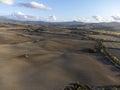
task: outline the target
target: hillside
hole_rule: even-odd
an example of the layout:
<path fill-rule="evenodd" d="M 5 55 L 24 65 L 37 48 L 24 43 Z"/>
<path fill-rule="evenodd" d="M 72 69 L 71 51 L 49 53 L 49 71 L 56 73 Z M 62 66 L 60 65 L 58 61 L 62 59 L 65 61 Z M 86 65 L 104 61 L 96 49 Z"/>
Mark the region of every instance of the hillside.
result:
<path fill-rule="evenodd" d="M 111 40 L 112 43 L 119 43 L 119 39 L 120 39 L 119 35 L 116 35 L 116 33 L 104 32 L 100 32 L 101 30 L 97 27 L 93 27 L 95 26 L 90 24 L 69 26 L 59 25 L 46 25 L 34 24 L 18 22 L 5 22 L 1 21 L 0 24 L 0 79 L 1 77 L 0 84 L 0 89 L 3 90 L 58 90 L 63 90 L 64 87 L 68 84 L 72 82 L 80 81 L 82 83 L 94 86 L 119 85 L 120 83 L 120 69 L 119 69 L 112 64 L 100 53 L 93 53 L 89 52 L 89 48 L 94 48 L 96 41 L 97 40 L 105 38 L 104 43 L 108 42 Z M 117 54 L 119 53 L 114 53 L 114 51 L 110 51 L 116 55 L 120 56 Z M 120 32 L 120 31 L 112 31 L 115 32 Z M 112 46 L 113 49 L 116 48 Z M 106 31 L 105 27 L 104 30 Z M 111 37 L 112 39 L 108 38 Z M 105 37 L 102 36 L 104 35 Z"/>

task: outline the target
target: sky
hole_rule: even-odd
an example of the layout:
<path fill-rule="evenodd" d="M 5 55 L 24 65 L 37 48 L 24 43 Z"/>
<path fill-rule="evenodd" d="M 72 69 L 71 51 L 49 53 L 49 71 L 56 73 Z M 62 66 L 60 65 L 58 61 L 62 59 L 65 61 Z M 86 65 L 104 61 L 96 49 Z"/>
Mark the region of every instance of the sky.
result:
<path fill-rule="evenodd" d="M 0 15 L 2 16 L 6 16 L 10 18 L 18 19 L 25 20 L 23 19 L 30 20 L 35 20 L 52 21 L 76 21 L 91 22 L 95 22 L 93 21 L 100 22 L 105 22 L 116 21 L 120 21 L 120 0 L 0 0 Z"/>

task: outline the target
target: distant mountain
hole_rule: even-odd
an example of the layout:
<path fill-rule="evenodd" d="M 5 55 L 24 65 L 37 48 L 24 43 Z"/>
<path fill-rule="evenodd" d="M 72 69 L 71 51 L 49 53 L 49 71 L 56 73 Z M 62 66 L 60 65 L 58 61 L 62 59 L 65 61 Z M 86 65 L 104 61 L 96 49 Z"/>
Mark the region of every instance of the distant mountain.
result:
<path fill-rule="evenodd" d="M 78 25 L 84 25 L 86 23 L 82 22 L 73 22 L 75 21 L 71 22 L 73 21 L 69 22 L 51 22 L 39 21 L 26 21 L 24 22 L 36 24 L 47 25 L 61 25 L 65 26 Z"/>
<path fill-rule="evenodd" d="M 56 22 L 54 23 L 67 26 L 76 25 L 82 25 L 86 23 L 82 22 L 78 22 L 72 21 L 70 22 Z"/>
<path fill-rule="evenodd" d="M 6 17 L 2 16 L 0 16 L 0 20 L 8 20 Z"/>
<path fill-rule="evenodd" d="M 47 25 L 62 25 L 66 26 L 79 25 L 87 25 L 85 24 L 91 25 L 95 27 L 102 27 L 100 28 L 105 27 L 116 27 L 120 26 L 120 23 L 118 22 L 111 22 L 107 23 L 109 22 L 105 23 L 107 22 L 97 23 L 87 23 L 74 21 L 66 22 L 51 22 L 41 21 L 39 17 L 32 16 L 28 15 L 23 15 L 25 14 L 18 12 L 20 13 L 15 13 L 11 15 L 4 16 L 0 16 L 0 20 L 7 21 L 18 22 L 22 22 L 34 24 Z"/>
<path fill-rule="evenodd" d="M 120 26 L 120 22 L 105 22 L 101 23 L 92 23 L 92 25 L 103 26 L 108 26 L 106 27 L 111 26 L 113 26 L 111 27 L 116 26 Z"/>
<path fill-rule="evenodd" d="M 42 20 L 45 19 L 40 17 L 29 15 L 27 15 L 21 12 L 16 12 L 14 13 L 13 13 L 9 15 L 4 16 L 0 16 L 0 20 L 14 21 L 20 21 L 29 23 L 33 23 L 45 25 L 47 24 L 48 25 L 52 25 L 50 24 L 55 25 L 66 25 L 64 26 L 73 25 L 85 24 L 82 22 L 73 21 L 67 22 L 49 22 Z"/>

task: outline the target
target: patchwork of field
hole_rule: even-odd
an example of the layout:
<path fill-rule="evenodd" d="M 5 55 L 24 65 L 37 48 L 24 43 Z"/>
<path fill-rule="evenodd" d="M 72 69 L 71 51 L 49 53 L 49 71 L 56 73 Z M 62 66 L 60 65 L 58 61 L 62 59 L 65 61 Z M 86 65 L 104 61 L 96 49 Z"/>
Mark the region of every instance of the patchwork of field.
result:
<path fill-rule="evenodd" d="M 104 42 L 104 45 L 108 48 L 116 49 L 120 49 L 120 43 L 112 42 Z"/>
<path fill-rule="evenodd" d="M 114 35 L 119 36 L 120 35 L 120 31 L 114 31 L 102 30 L 93 30 L 91 31 L 95 32 L 99 34 L 103 34 Z"/>
<path fill-rule="evenodd" d="M 109 50 L 111 53 L 113 55 L 120 59 L 120 49 L 109 49 Z"/>
<path fill-rule="evenodd" d="M 48 36 L 48 32 L 34 32 L 34 24 L 33 26 L 31 25 L 33 33 L 26 31 L 27 27 L 27 26 L 23 25 L 23 27 L 21 23 L 20 24 L 7 26 L 7 28 L 4 27 L 0 28 L 0 89 L 3 90 L 63 90 L 64 87 L 69 83 L 79 81 L 86 84 L 98 86 L 109 85 L 119 85 L 120 83 L 120 74 L 119 69 L 118 69 L 110 64 L 110 63 L 106 61 L 105 57 L 98 53 L 90 53 L 89 54 L 88 49 L 94 47 L 95 43 L 95 41 L 91 40 L 83 40 L 70 36 L 66 36 L 64 37 L 59 35 L 63 34 L 65 33 L 59 33 L 60 31 L 54 33 L 53 30 Z M 68 32 L 69 34 L 69 29 Z M 37 35 L 35 34 L 38 33 Z"/>
<path fill-rule="evenodd" d="M 117 56 L 120 60 L 120 43 L 112 42 L 104 42 L 105 47 L 108 49 L 113 56 Z"/>
<path fill-rule="evenodd" d="M 101 40 L 100 39 L 104 41 L 109 41 L 116 42 L 120 42 L 120 38 L 118 37 L 116 37 L 108 35 L 90 35 L 87 37 L 92 38 L 97 40 Z"/>
<path fill-rule="evenodd" d="M 89 39 L 91 39 L 96 41 L 99 40 L 97 41 L 102 41 L 103 44 L 106 48 L 111 56 L 115 56 L 116 58 L 120 60 L 120 35 L 118 34 L 120 34 L 119 30 L 116 31 L 112 30 L 114 31 L 106 30 L 92 30 L 92 33 L 88 35 Z"/>

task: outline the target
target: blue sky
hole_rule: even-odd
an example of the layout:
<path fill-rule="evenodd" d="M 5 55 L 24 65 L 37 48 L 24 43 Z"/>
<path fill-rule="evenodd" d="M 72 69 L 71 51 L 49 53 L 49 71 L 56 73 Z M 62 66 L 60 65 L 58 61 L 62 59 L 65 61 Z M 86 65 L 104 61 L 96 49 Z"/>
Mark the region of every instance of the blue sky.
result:
<path fill-rule="evenodd" d="M 52 20 L 52 18 L 58 21 L 64 21 L 79 20 L 77 19 L 85 21 L 90 20 L 98 20 L 98 22 L 100 18 L 101 22 L 103 20 L 113 19 L 118 20 L 120 19 L 120 0 L 0 0 L 0 15 L 10 15 L 15 12 L 21 12 L 27 15 L 36 16 L 40 16 L 41 18 L 45 18 L 46 20 L 50 15 Z M 35 2 L 43 5 L 48 8 L 45 9 L 43 9 L 36 7 L 30 7 L 27 5 L 31 3 L 29 2 Z M 11 2 L 13 3 L 10 3 Z M 112 16 L 114 17 L 111 17 Z"/>

